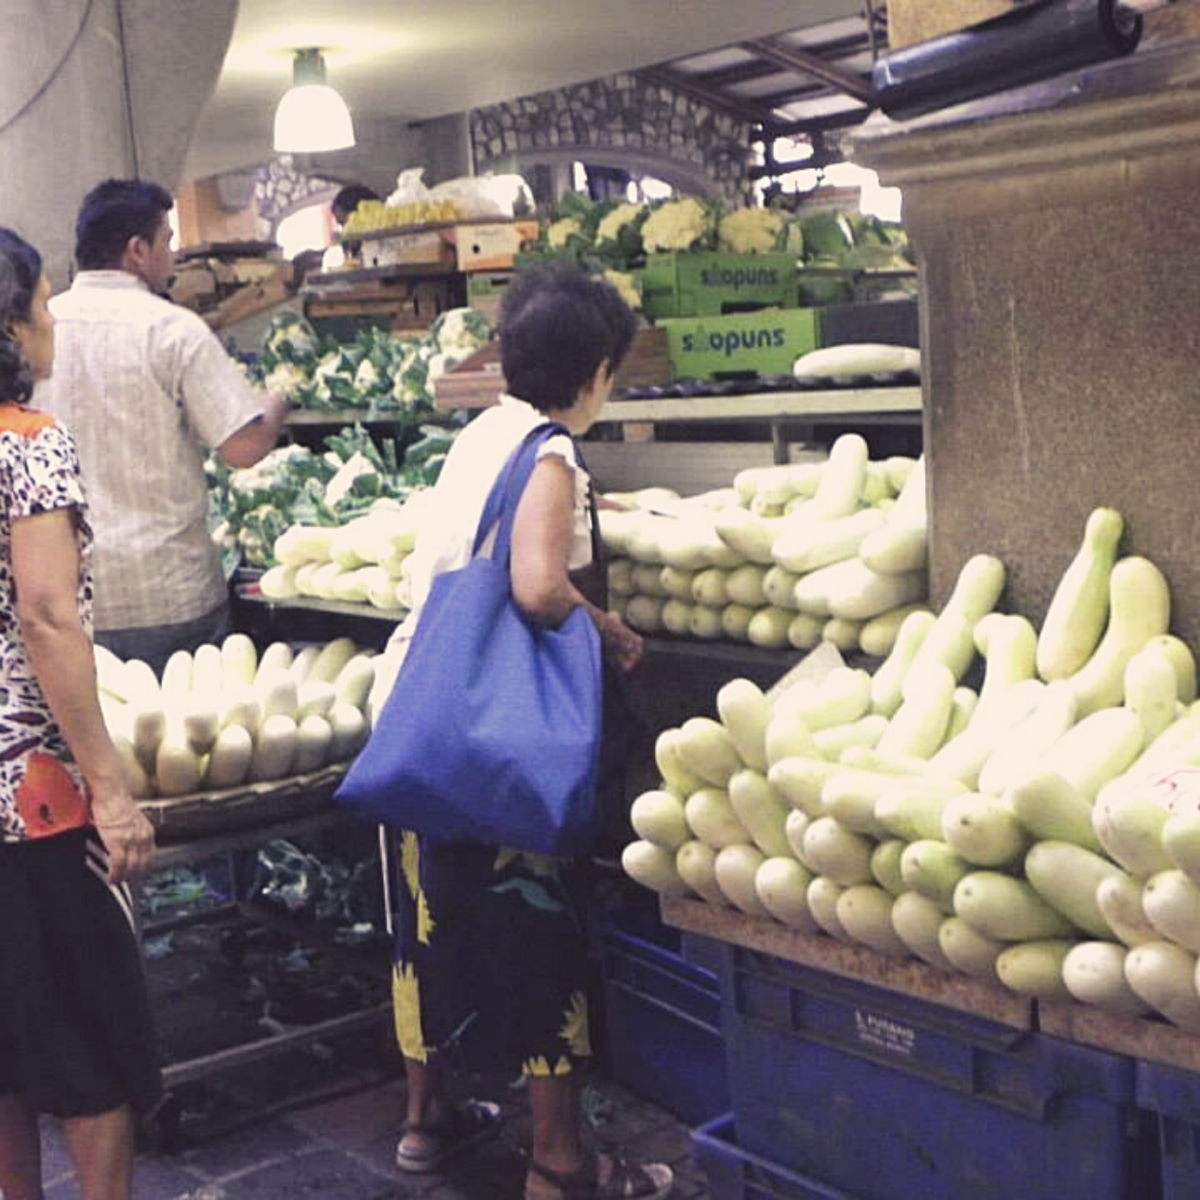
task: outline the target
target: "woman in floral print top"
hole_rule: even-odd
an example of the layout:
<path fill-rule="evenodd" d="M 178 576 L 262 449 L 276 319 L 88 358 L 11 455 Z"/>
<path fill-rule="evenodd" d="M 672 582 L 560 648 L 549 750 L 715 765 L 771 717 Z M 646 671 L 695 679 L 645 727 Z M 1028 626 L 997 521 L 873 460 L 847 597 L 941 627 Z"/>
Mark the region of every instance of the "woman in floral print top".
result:
<path fill-rule="evenodd" d="M 0 1192 L 10 1200 L 41 1197 L 38 1113 L 60 1117 L 84 1196 L 121 1200 L 131 1197 L 136 1114 L 156 1102 L 159 1084 L 127 881 L 147 870 L 153 851 L 153 830 L 131 795 L 99 707 L 91 637 L 90 529 L 74 442 L 53 418 L 25 409 L 36 380 L 49 376 L 53 359 L 53 320 L 47 306 L 51 289 L 36 251 L 10 231 L 0 228 Z"/>

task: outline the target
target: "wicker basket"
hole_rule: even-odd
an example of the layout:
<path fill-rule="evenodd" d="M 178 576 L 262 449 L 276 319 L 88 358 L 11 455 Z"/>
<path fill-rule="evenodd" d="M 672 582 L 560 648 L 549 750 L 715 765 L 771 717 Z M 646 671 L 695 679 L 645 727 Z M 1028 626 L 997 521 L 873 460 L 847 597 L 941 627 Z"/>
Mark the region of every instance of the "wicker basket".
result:
<path fill-rule="evenodd" d="M 316 771 L 283 779 L 242 785 L 234 788 L 187 794 L 181 797 L 142 799 L 140 806 L 154 826 L 159 844 L 186 841 L 215 834 L 227 833 L 309 815 L 328 807 L 338 784 L 348 768 L 348 762 L 327 765 Z"/>

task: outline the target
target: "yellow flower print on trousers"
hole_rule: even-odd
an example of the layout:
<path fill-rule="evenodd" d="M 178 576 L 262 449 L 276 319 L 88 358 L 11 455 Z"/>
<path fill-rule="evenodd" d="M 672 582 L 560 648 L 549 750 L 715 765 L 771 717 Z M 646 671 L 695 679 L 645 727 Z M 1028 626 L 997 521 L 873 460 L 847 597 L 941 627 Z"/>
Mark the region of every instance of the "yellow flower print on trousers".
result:
<path fill-rule="evenodd" d="M 401 836 L 401 864 L 402 874 L 410 895 L 415 898 L 420 888 L 419 869 L 420 854 L 418 836 L 410 831 L 404 831 Z"/>
<path fill-rule="evenodd" d="M 428 1051 L 424 1042 L 421 1019 L 419 983 L 412 965 L 396 963 L 393 972 L 393 1009 L 397 1041 L 404 1057 L 423 1063 L 428 1061 Z"/>
<path fill-rule="evenodd" d="M 588 1008 L 586 996 L 582 991 L 576 991 L 572 995 L 564 1015 L 565 1021 L 558 1034 L 568 1045 L 571 1054 L 577 1057 L 587 1057 L 591 1055 L 588 1015 Z"/>
<path fill-rule="evenodd" d="M 536 1056 L 525 1060 L 522 1066 L 523 1073 L 527 1076 L 538 1078 L 546 1078 L 552 1076 L 562 1076 L 569 1075 L 573 1069 L 570 1060 L 565 1056 L 560 1056 L 552 1068 L 545 1056 Z"/>

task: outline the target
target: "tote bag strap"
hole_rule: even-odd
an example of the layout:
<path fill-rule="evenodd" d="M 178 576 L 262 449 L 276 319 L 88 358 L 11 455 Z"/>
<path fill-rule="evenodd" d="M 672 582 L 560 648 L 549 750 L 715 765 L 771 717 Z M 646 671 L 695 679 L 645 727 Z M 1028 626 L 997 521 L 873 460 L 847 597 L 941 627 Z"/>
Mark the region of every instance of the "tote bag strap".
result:
<path fill-rule="evenodd" d="M 559 423 L 549 422 L 537 426 L 526 435 L 512 453 L 494 483 L 483 509 L 473 547 L 473 556 L 477 556 L 488 533 L 499 520 L 499 526 L 492 553 L 493 560 L 507 565 L 510 554 L 512 526 L 519 501 L 534 468 L 536 448 L 551 437 L 559 435 L 571 436 L 568 430 Z"/>

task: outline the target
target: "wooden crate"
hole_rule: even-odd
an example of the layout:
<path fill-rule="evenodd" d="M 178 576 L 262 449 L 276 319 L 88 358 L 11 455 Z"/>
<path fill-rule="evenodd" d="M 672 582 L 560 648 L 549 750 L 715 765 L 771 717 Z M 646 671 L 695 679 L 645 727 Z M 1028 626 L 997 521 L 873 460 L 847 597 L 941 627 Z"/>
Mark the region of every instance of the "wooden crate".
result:
<path fill-rule="evenodd" d="M 440 409 L 481 408 L 491 406 L 506 387 L 500 367 L 500 351 L 498 342 L 492 342 L 472 355 L 457 368 L 440 377 L 434 384 L 435 405 Z M 673 377 L 665 333 L 658 329 L 638 328 L 630 351 L 616 377 L 615 390 L 625 387 L 658 385 L 670 382 Z"/>
<path fill-rule="evenodd" d="M 890 0 L 887 7 L 889 48 L 895 50 L 961 30 L 1028 5 L 1038 0 Z"/>

